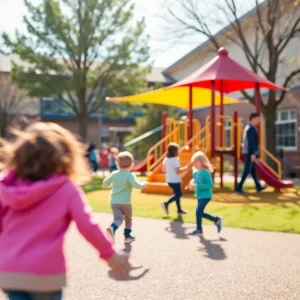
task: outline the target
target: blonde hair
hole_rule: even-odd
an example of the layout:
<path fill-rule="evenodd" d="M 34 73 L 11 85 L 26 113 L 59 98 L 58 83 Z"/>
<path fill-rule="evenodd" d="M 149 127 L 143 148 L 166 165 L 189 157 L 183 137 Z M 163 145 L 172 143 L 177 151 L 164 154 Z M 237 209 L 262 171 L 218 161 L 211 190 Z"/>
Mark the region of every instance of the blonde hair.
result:
<path fill-rule="evenodd" d="M 117 159 L 116 160 L 120 169 L 125 169 L 131 167 L 133 163 L 133 156 L 130 152 L 126 151 L 122 152 L 121 152 L 117 155 Z"/>
<path fill-rule="evenodd" d="M 45 179 L 50 176 L 57 173 L 66 175 L 71 179 L 81 184 L 90 180 L 90 173 L 88 164 L 85 158 L 85 146 L 79 142 L 71 132 L 54 123 L 37 122 L 27 127 L 23 132 L 16 130 L 11 130 L 15 137 L 12 141 L 1 141 L 2 145 L 0 155 L 3 168 L 7 170 L 14 170 L 20 179 L 36 181 Z"/>
<path fill-rule="evenodd" d="M 197 152 L 193 154 L 191 161 L 194 163 L 196 160 L 200 161 L 203 167 L 204 168 L 208 170 L 209 172 L 213 173 L 214 171 L 214 170 L 213 166 L 208 158 L 205 153 L 201 151 L 197 151 Z"/>

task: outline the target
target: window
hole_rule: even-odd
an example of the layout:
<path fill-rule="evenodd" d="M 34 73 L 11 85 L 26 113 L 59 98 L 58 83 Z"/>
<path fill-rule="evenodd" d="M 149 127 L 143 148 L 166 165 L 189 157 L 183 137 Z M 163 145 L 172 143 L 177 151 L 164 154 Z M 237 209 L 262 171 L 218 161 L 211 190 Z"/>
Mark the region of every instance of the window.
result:
<path fill-rule="evenodd" d="M 227 119 L 226 119 L 224 123 L 225 137 L 225 147 L 228 148 L 231 146 L 231 120 Z"/>
<path fill-rule="evenodd" d="M 297 111 L 295 110 L 284 110 L 282 111 L 277 111 L 276 114 L 276 144 L 277 148 L 282 149 L 288 149 L 292 150 L 297 148 L 296 140 L 297 128 Z"/>
<path fill-rule="evenodd" d="M 42 98 L 42 103 L 43 113 L 45 114 L 49 114 L 53 113 L 53 107 L 54 109 L 53 102 L 54 104 L 53 98 Z"/>

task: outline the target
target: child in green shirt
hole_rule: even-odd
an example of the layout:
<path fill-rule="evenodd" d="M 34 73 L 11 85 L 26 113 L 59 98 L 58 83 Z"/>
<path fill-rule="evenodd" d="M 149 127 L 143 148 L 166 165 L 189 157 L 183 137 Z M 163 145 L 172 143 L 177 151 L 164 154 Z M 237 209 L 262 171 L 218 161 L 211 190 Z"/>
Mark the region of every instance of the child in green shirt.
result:
<path fill-rule="evenodd" d="M 132 187 L 137 188 L 141 188 L 145 187 L 147 183 L 138 181 L 135 175 L 130 172 L 131 168 L 133 164 L 133 155 L 129 152 L 125 151 L 118 154 L 116 161 L 118 168 L 119 169 L 111 173 L 108 177 L 104 179 L 103 184 L 104 187 L 110 186 L 112 187 L 111 198 L 111 207 L 113 212 L 114 220 L 113 222 L 107 230 L 107 234 L 108 234 L 112 241 L 114 241 L 114 236 L 117 229 L 122 223 L 124 217 L 125 220 L 125 228 L 124 233 L 125 239 L 125 243 L 130 243 L 136 239 L 131 235 L 132 221 L 132 210 L 131 199 Z"/>
<path fill-rule="evenodd" d="M 192 160 L 193 165 L 195 170 L 193 174 L 193 179 L 189 186 L 190 189 L 195 191 L 195 195 L 198 201 L 196 212 L 197 229 L 189 234 L 195 236 L 203 236 L 202 222 L 202 218 L 205 218 L 215 223 L 217 227 L 218 233 L 220 233 L 222 229 L 222 218 L 213 216 L 204 212 L 205 208 L 212 198 L 212 194 L 213 182 L 211 174 L 214 171 L 212 165 L 206 155 L 203 152 L 199 151 L 193 155 Z"/>

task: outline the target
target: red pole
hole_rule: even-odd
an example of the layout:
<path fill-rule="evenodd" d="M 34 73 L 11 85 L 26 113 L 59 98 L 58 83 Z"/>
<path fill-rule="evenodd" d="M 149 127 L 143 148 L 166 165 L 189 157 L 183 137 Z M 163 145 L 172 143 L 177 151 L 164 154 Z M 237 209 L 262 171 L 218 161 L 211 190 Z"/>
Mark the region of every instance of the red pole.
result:
<path fill-rule="evenodd" d="M 224 99 L 223 80 L 221 80 L 220 83 L 220 91 L 221 95 L 220 108 L 220 119 L 221 123 L 220 130 L 220 145 L 222 149 L 224 146 L 224 118 L 223 120 L 224 112 Z M 222 189 L 224 185 L 223 181 L 223 177 L 224 169 L 223 171 L 224 162 L 224 158 L 222 154 L 220 156 L 220 186 Z"/>
<path fill-rule="evenodd" d="M 215 80 L 211 81 L 211 90 L 212 94 L 211 105 L 211 154 L 213 159 L 215 155 L 215 81 L 213 81 Z"/>
<path fill-rule="evenodd" d="M 162 114 L 162 139 L 164 139 L 166 137 L 167 133 L 167 112 L 164 111 Z M 166 143 L 164 143 L 163 146 L 163 152 L 167 151 L 166 150 Z"/>
<path fill-rule="evenodd" d="M 256 113 L 260 114 L 261 113 L 261 109 L 260 94 L 260 88 L 259 83 L 256 83 L 255 86 L 255 101 Z M 260 124 L 258 127 L 258 139 L 260 142 Z"/>
<path fill-rule="evenodd" d="M 235 123 L 234 130 L 234 189 L 236 190 L 238 182 L 237 183 L 238 175 L 238 159 L 239 161 L 238 152 L 238 147 L 240 147 L 240 145 L 238 145 L 238 113 L 236 110 L 234 113 L 234 125 Z"/>
<path fill-rule="evenodd" d="M 189 130 L 188 135 L 189 141 L 193 136 L 193 89 L 190 85 L 189 87 L 189 109 L 188 113 L 189 121 Z"/>

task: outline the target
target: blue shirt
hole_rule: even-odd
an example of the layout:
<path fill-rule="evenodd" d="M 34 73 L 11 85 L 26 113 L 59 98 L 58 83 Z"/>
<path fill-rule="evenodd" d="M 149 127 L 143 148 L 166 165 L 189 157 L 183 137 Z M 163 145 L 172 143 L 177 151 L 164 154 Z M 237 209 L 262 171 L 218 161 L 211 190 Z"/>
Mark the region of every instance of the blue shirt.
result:
<path fill-rule="evenodd" d="M 103 184 L 109 186 L 110 184 L 112 188 L 111 197 L 111 204 L 121 204 L 130 205 L 131 203 L 131 199 L 132 187 L 141 189 L 142 188 L 146 186 L 146 182 L 140 182 L 136 177 L 136 176 L 129 171 L 127 170 L 117 170 L 113 172 L 108 176 L 108 177 L 104 179 Z"/>
<path fill-rule="evenodd" d="M 208 170 L 204 169 L 200 171 L 195 171 L 193 174 L 194 184 L 196 185 L 195 190 L 195 195 L 197 199 L 211 199 L 212 197 L 212 189 L 214 184 L 212 178 L 211 174 Z"/>

